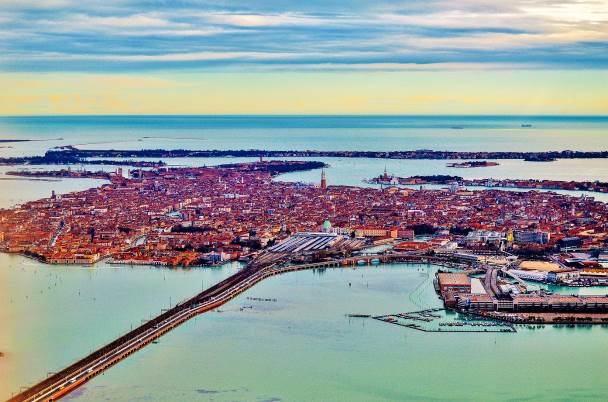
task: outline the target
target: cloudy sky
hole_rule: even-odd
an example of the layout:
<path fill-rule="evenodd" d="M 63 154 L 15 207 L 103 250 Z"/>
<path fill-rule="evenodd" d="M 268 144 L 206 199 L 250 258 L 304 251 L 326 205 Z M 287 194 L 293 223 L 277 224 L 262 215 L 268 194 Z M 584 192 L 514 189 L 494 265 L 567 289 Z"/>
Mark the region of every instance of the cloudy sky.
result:
<path fill-rule="evenodd" d="M 608 114 L 608 0 L 524 0 L 482 1 L 478 0 L 342 1 L 325 0 L 299 1 L 146 1 L 0 0 L 0 103 L 0 114 L 143 113 L 484 113 L 534 114 L 539 113 Z"/>

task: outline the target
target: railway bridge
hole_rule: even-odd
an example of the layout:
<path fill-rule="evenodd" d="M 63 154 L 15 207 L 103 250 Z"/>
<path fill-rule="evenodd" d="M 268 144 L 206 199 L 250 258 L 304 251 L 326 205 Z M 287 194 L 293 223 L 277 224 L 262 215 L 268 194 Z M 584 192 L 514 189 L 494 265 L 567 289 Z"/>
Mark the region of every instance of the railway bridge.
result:
<path fill-rule="evenodd" d="M 235 274 L 191 298 L 180 303 L 156 317 L 97 350 L 66 368 L 54 374 L 11 398 L 9 402 L 53 401 L 63 397 L 94 377 L 193 317 L 219 307 L 266 278 L 283 273 L 310 269 L 333 268 L 351 268 L 356 266 L 395 262 L 436 264 L 456 268 L 468 268 L 469 264 L 438 257 L 409 254 L 386 254 L 386 255 L 350 257 L 342 259 L 295 265 L 281 265 L 280 261 L 265 265 L 253 264 L 241 270 Z"/>

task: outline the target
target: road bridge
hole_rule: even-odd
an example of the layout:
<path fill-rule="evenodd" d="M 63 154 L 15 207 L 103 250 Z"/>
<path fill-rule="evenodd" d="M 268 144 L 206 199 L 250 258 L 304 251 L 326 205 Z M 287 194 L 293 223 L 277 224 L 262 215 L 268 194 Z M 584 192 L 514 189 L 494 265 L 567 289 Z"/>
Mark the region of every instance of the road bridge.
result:
<path fill-rule="evenodd" d="M 254 263 L 215 285 L 191 298 L 179 303 L 174 307 L 131 331 L 80 360 L 11 398 L 8 402 L 22 402 L 53 401 L 63 397 L 105 370 L 157 339 L 169 331 L 195 316 L 217 308 L 264 279 L 276 275 L 299 270 L 330 268 L 347 268 L 364 264 L 397 262 L 404 263 L 418 263 L 437 264 L 454 268 L 468 268 L 469 264 L 438 257 L 402 253 L 373 256 L 361 256 L 297 265 L 283 265 L 279 262 L 263 266 Z"/>

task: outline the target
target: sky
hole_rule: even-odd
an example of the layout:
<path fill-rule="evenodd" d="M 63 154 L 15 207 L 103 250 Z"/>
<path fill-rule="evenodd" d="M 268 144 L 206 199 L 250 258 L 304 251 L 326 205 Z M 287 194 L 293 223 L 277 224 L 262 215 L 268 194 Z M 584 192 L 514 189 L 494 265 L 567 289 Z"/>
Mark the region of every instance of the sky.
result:
<path fill-rule="evenodd" d="M 0 115 L 63 114 L 589 114 L 608 115 L 608 0 L 504 0 L 496 2 L 475 0 L 344 1 L 322 0 L 298 1 L 113 0 L 97 1 L 51 0 L 0 0 Z"/>

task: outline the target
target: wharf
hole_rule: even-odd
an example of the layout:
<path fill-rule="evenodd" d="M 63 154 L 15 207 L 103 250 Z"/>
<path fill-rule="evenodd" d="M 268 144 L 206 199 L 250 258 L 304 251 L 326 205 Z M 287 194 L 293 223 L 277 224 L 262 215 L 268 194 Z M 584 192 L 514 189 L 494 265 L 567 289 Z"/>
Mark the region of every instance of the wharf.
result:
<path fill-rule="evenodd" d="M 447 310 L 440 308 L 432 309 L 403 313 L 375 316 L 372 317 L 373 319 L 392 324 L 424 332 L 434 333 L 459 332 L 467 332 L 492 333 L 501 332 L 505 333 L 516 332 L 515 328 L 511 323 L 507 323 L 487 317 L 477 317 L 470 315 L 465 315 L 463 319 L 446 320 L 447 316 L 440 314 Z"/>
<path fill-rule="evenodd" d="M 592 314 L 583 312 L 578 313 L 574 312 L 573 313 L 527 312 L 518 312 L 516 313 L 491 311 L 477 314 L 481 317 L 486 317 L 514 324 L 533 324 L 556 325 L 608 325 L 608 313 L 601 314 L 593 313 Z"/>

